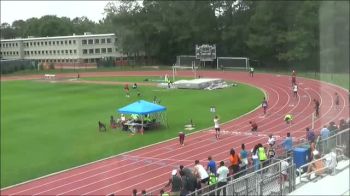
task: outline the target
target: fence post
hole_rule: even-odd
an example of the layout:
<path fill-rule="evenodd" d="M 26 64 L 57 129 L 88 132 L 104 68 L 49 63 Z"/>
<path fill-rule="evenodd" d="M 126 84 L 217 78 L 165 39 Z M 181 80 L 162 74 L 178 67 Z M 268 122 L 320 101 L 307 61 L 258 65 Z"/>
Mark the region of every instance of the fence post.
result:
<path fill-rule="evenodd" d="M 283 195 L 283 190 L 284 182 L 284 178 L 282 176 L 282 172 L 281 168 L 282 170 L 281 165 L 281 160 L 278 165 L 279 165 L 279 174 L 278 174 L 280 181 L 280 195 Z"/>

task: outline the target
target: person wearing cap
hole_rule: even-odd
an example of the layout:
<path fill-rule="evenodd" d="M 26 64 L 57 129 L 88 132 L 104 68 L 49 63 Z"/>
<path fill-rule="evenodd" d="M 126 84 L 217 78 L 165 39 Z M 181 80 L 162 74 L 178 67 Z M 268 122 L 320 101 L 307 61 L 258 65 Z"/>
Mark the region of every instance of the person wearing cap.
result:
<path fill-rule="evenodd" d="M 165 186 L 165 187 L 169 187 L 171 184 L 171 195 L 180 195 L 180 192 L 182 188 L 182 182 L 181 178 L 177 175 L 177 171 L 175 168 L 171 173 L 171 177 L 168 182 Z"/>

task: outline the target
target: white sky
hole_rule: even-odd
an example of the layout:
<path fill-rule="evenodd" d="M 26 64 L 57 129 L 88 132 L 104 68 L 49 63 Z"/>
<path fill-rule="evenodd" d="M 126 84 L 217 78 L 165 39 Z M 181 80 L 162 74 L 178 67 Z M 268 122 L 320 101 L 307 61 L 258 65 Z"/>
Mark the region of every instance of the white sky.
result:
<path fill-rule="evenodd" d="M 103 18 L 104 7 L 109 1 L 49 1 L 51 0 L 43 1 L 8 1 L 1 0 L 1 23 L 8 22 L 6 23 L 12 24 L 13 21 L 21 19 L 24 20 L 34 17 L 40 18 L 41 16 L 48 15 L 55 15 L 59 17 L 65 16 L 72 19 L 76 17 L 86 16 L 91 20 L 97 22 Z"/>

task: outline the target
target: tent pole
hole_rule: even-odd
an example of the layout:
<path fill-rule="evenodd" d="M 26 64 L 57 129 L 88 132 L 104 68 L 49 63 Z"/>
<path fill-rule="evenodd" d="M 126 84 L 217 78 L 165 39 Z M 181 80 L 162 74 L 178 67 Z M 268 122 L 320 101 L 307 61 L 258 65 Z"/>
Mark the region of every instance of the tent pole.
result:
<path fill-rule="evenodd" d="M 141 123 L 141 127 L 140 131 L 143 136 L 144 128 L 144 117 L 142 114 Z"/>

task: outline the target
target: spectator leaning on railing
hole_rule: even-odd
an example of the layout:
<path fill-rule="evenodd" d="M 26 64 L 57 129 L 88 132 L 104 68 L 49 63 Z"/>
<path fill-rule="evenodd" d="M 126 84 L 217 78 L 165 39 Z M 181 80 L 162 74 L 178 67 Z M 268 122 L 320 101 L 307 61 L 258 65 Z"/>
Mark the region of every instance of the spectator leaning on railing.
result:
<path fill-rule="evenodd" d="M 293 143 L 292 139 L 289 132 L 288 131 L 287 136 L 284 140 L 282 144 L 282 145 L 284 149 L 287 154 L 288 157 L 292 151 Z"/>

